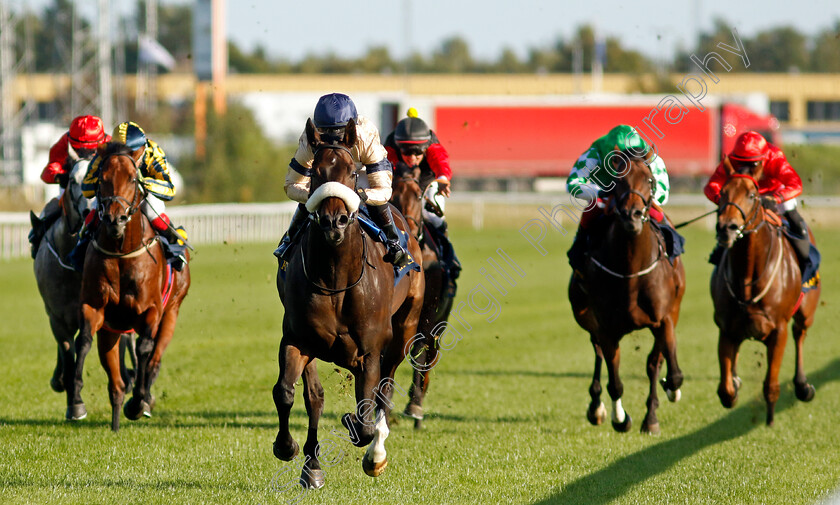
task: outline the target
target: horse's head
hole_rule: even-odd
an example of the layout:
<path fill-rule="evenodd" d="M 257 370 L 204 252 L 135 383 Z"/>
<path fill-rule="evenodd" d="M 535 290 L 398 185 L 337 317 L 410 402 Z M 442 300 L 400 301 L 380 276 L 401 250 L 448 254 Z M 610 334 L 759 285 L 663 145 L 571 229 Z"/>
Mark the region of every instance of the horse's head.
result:
<path fill-rule="evenodd" d="M 613 198 L 612 203 L 625 230 L 632 235 L 638 235 L 642 232 L 644 224 L 649 220 L 649 213 L 653 200 L 656 182 L 644 156 L 633 156 L 625 151 L 620 151 L 616 148 L 607 157 L 605 164 L 607 169 L 615 175 L 615 186 L 612 190 Z"/>
<path fill-rule="evenodd" d="M 422 219 L 423 195 L 423 190 L 420 183 L 420 166 L 410 167 L 401 163 L 396 167 L 391 201 L 401 212 L 408 220 L 409 226 L 415 235 L 419 232 L 420 224 Z"/>
<path fill-rule="evenodd" d="M 144 198 L 137 163 L 144 150 L 131 151 L 125 144 L 113 142 L 99 147 L 98 154 L 101 160 L 100 165 L 99 184 L 97 193 L 100 218 L 107 234 L 113 238 L 122 238 L 125 233 L 126 227 L 138 209 Z"/>
<path fill-rule="evenodd" d="M 351 119 L 346 126 L 343 138 L 337 141 L 328 142 L 323 139 L 310 119 L 306 123 L 306 131 L 307 140 L 314 154 L 311 173 L 310 195 L 306 206 L 313 220 L 317 222 L 329 244 L 336 246 L 344 241 L 346 228 L 355 220 L 361 198 L 355 193 L 356 169 L 351 150 L 356 142 L 356 133 L 355 122 Z"/>
<path fill-rule="evenodd" d="M 92 210 L 92 201 L 84 197 L 81 187 L 84 178 L 87 172 L 90 161 L 89 159 L 77 159 L 70 170 L 67 185 L 62 196 L 63 201 L 62 203 L 67 229 L 74 232 L 78 230 L 82 223 L 84 217 L 88 211 Z"/>
<path fill-rule="evenodd" d="M 728 178 L 721 189 L 718 211 L 717 232 L 718 244 L 726 248 L 731 248 L 735 241 L 744 235 L 744 231 L 757 217 L 761 219 L 761 205 L 757 180 L 752 174 L 756 172 L 745 170 L 739 171 L 739 167 L 734 166 L 727 156 L 723 161 L 724 169 Z"/>

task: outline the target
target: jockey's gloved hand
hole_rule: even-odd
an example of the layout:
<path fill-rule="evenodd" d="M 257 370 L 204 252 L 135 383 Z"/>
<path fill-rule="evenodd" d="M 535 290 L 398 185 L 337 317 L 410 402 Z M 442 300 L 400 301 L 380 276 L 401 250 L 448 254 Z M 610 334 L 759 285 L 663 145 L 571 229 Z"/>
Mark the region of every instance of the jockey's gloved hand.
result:
<path fill-rule="evenodd" d="M 66 188 L 67 185 L 69 181 L 69 174 L 68 172 L 65 172 L 55 175 L 55 179 L 58 183 L 61 188 Z"/>
<path fill-rule="evenodd" d="M 778 211 L 779 202 L 775 196 L 771 194 L 765 194 L 761 196 L 761 204 L 765 209 L 774 211 L 774 212 Z"/>
<path fill-rule="evenodd" d="M 438 193 L 446 197 L 451 196 L 451 182 L 447 179 L 443 178 L 439 178 L 435 180 L 438 184 Z"/>
<path fill-rule="evenodd" d="M 368 197 L 364 189 L 365 188 L 356 188 L 356 192 L 357 194 L 360 198 L 362 202 L 366 202 L 368 199 Z"/>

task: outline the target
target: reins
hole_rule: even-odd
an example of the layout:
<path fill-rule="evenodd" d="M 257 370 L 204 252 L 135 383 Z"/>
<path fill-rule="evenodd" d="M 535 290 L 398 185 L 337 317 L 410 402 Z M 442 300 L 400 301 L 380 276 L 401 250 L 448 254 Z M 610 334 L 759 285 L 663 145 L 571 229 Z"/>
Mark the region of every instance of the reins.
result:
<path fill-rule="evenodd" d="M 309 277 L 306 266 L 306 260 L 305 241 L 302 241 L 301 246 L 301 258 L 303 273 L 308 282 L 313 286 L 332 295 L 350 290 L 361 282 L 365 272 L 365 266 L 367 262 L 367 244 L 364 233 L 360 230 L 363 247 L 361 264 L 362 264 L 361 270 L 357 280 L 344 288 L 339 289 L 329 288 L 318 284 Z"/>

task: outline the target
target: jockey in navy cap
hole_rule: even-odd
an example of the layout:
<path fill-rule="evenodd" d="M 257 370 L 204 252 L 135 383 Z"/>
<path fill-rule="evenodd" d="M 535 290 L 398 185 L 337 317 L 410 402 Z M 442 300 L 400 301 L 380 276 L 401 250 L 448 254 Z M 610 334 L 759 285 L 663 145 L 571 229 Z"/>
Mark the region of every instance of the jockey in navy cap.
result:
<path fill-rule="evenodd" d="M 358 114 L 354 103 L 346 94 L 332 93 L 319 98 L 313 116 L 313 123 L 324 141 L 337 142 L 343 138 L 346 125 L 351 119 L 355 122 L 357 137 L 356 144 L 350 149 L 358 170 L 366 170 L 369 188 L 364 188 L 362 197 L 371 211 L 371 215 L 386 234 L 388 252 L 385 259 L 399 266 L 404 266 L 409 260 L 408 252 L 399 244 L 399 234 L 388 203 L 392 192 L 391 184 L 393 175 L 392 166 L 387 157 L 387 151 L 381 144 L 378 129 L 370 120 Z M 284 187 L 289 198 L 300 203 L 288 230 L 274 254 L 288 261 L 291 256 L 291 248 L 309 213 L 303 204 L 308 200 L 314 155 L 304 132 L 300 138 L 298 148 L 289 165 Z"/>

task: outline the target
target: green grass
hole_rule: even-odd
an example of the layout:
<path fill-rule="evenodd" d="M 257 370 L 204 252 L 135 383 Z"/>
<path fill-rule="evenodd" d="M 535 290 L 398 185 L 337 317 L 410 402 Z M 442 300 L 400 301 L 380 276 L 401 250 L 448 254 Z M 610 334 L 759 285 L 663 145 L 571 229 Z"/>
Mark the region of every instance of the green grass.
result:
<path fill-rule="evenodd" d="M 594 355 L 586 334 L 573 322 L 565 294 L 569 272 L 564 255 L 570 239 L 553 232 L 544 242 L 550 253 L 541 257 L 512 226 L 477 232 L 453 225 L 453 237 L 465 268 L 460 283 L 459 301 L 481 284 L 500 301 L 500 315 L 492 322 L 468 308 L 461 311 L 471 330 L 456 325 L 464 337 L 434 368 L 424 431 L 416 432 L 405 418 L 393 425 L 387 444 L 390 465 L 382 476 L 373 480 L 361 472 L 362 451 L 329 432 L 343 433 L 338 417 L 355 406 L 347 376 L 326 362 L 319 366 L 327 397 L 321 424 L 321 439 L 334 439 L 344 455 L 338 463 L 326 469 L 326 488 L 305 493 L 300 503 L 554 503 L 587 504 L 628 503 L 814 503 L 840 484 L 840 429 L 840 341 L 831 329 L 840 323 L 837 314 L 840 236 L 836 230 L 817 230 L 823 254 L 824 302 L 806 345 L 806 369 L 818 392 L 812 404 L 798 403 L 793 396 L 793 345 L 789 343 L 782 372 L 783 385 L 774 429 L 765 428 L 761 388 L 767 360 L 761 343 L 745 343 L 739 370 L 744 382 L 737 407 L 725 411 L 717 399 L 716 329 L 708 293 L 710 233 L 698 224 L 686 231 L 688 288 L 678 329 L 680 363 L 686 378 L 681 402 L 672 405 L 660 394 L 661 437 L 640 435 L 647 384 L 643 364 L 653 342 L 648 332 L 631 334 L 622 341 L 624 404 L 636 424 L 629 434 L 616 434 L 609 425 L 593 427 L 584 418 Z M 207 503 L 284 504 L 293 493 L 274 493 L 270 487 L 273 475 L 301 462 L 281 463 L 270 454 L 277 421 L 270 391 L 276 379 L 282 310 L 273 282 L 276 266 L 270 244 L 202 247 L 193 259 L 193 287 L 183 305 L 180 321 L 155 388 L 158 400 L 153 418 L 137 422 L 123 421 L 120 433 L 111 433 L 105 375 L 93 353 L 87 363 L 84 396 L 90 414 L 82 423 L 64 423 L 64 397 L 49 390 L 55 350 L 28 260 L 0 264 L 0 349 L 4 371 L 0 377 L 0 503 Z M 527 274 L 502 297 L 478 271 L 500 246 Z M 293 434 L 302 445 L 307 421 L 299 388 L 291 419 Z M 409 384 L 409 367 L 404 365 L 396 377 L 399 385 Z"/>

